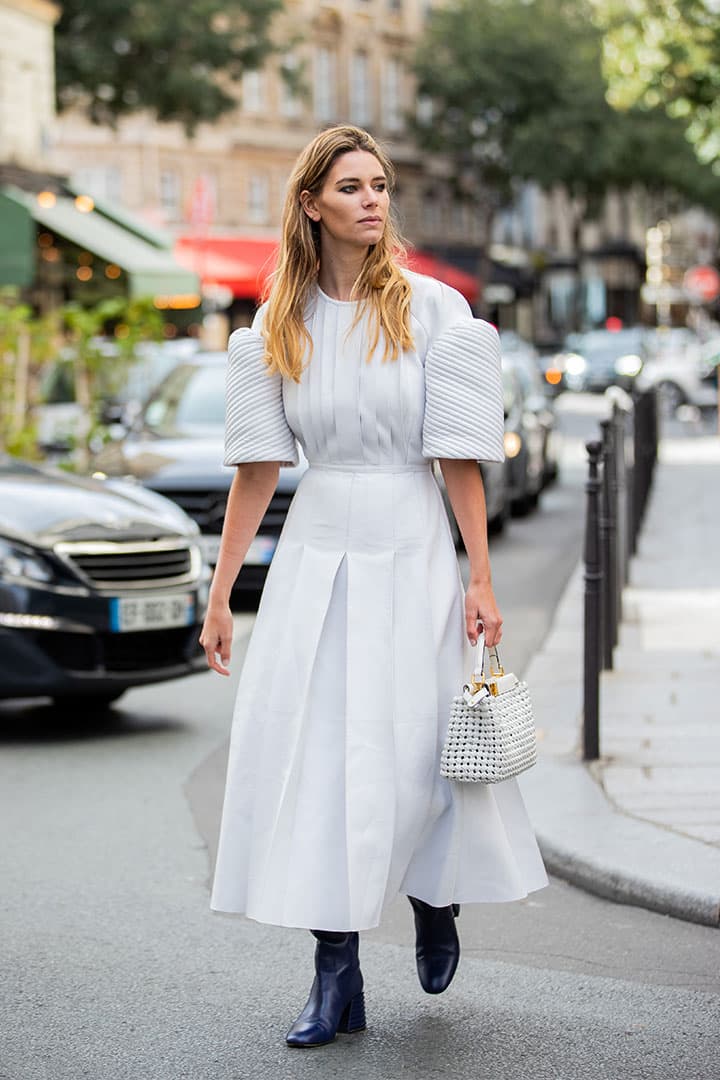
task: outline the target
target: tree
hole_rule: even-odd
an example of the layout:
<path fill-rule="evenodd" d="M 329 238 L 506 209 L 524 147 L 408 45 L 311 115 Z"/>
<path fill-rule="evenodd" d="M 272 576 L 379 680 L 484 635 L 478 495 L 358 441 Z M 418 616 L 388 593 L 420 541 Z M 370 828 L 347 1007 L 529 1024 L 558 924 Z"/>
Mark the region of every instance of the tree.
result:
<path fill-rule="evenodd" d="M 107 431 L 101 419 L 102 403 L 119 390 L 137 356 L 137 346 L 144 341 L 162 339 L 163 319 L 149 298 L 128 299 L 120 297 L 106 299 L 87 309 L 76 303 L 68 303 L 43 316 L 35 317 L 30 306 L 20 303 L 16 288 L 0 289 L 0 450 L 26 457 L 39 457 L 35 411 L 42 400 L 41 381 L 52 372 L 58 378 L 67 378 L 72 399 L 82 407 L 82 416 L 73 433 L 74 464 L 81 469 L 88 465 L 90 442 L 105 438 Z M 103 339 L 101 335 L 111 327 L 115 328 L 112 339 Z"/>
<path fill-rule="evenodd" d="M 434 100 L 433 117 L 413 125 L 423 147 L 451 156 L 460 185 L 483 189 L 492 202 L 509 196 L 513 180 L 531 176 L 546 185 L 562 181 L 576 193 L 594 190 L 603 171 L 603 143 L 598 137 L 608 121 L 600 61 L 600 34 L 588 21 L 589 10 L 584 0 L 572 4 L 561 0 L 462 0 L 434 12 L 417 54 L 416 67 L 420 93 Z"/>
<path fill-rule="evenodd" d="M 595 0 L 597 24 L 604 30 L 604 64 L 610 86 L 609 95 L 611 103 L 622 110 L 640 104 L 653 108 L 661 106 L 685 124 L 688 136 L 703 161 L 717 164 L 720 173 L 720 3 L 716 0 L 634 0 L 631 5 L 624 0 Z"/>
<path fill-rule="evenodd" d="M 685 142 L 682 124 L 667 117 L 662 109 L 634 109 L 618 114 L 607 101 L 602 62 L 602 31 L 592 20 L 593 10 L 588 0 L 461 0 L 434 12 L 417 55 L 416 70 L 420 91 L 434 102 L 432 118 L 413 123 L 417 139 L 423 148 L 443 154 L 451 161 L 456 185 L 485 209 L 487 236 L 494 210 L 512 195 L 514 181 L 532 179 L 547 188 L 560 183 L 576 198 L 581 209 L 592 208 L 609 188 L 629 188 L 638 183 L 654 189 L 672 187 L 691 199 L 719 205 L 716 185 Z"/>
<path fill-rule="evenodd" d="M 283 7 L 280 0 L 164 0 L 63 0 L 62 14 L 56 28 L 56 76 L 59 109 L 80 105 L 94 122 L 115 126 L 121 115 L 148 108 L 161 121 L 179 121 L 190 134 L 200 121 L 213 121 L 236 105 L 236 99 L 228 91 L 230 82 L 238 80 L 246 69 L 258 68 L 274 47 L 268 34 L 272 18 Z"/>

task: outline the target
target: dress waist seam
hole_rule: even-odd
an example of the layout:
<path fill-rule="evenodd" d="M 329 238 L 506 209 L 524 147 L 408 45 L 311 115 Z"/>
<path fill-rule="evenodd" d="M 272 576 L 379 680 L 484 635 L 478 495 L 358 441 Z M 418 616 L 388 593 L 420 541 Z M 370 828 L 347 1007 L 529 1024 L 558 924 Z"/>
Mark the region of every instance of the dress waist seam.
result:
<path fill-rule="evenodd" d="M 403 465 L 381 466 L 366 464 L 343 464 L 321 463 L 309 463 L 309 471 L 323 471 L 370 474 L 390 474 L 425 473 L 430 471 L 432 464 L 431 459 L 423 463 L 412 465 Z"/>

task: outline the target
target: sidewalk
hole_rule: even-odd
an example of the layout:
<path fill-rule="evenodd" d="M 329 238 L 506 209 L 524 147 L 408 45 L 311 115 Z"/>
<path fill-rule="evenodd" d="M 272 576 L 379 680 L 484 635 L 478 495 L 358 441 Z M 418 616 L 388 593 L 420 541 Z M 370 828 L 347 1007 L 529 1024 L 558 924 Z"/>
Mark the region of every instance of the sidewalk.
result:
<path fill-rule="evenodd" d="M 558 608 L 551 632 L 525 674 L 533 696 L 540 739 L 540 763 L 520 781 L 549 871 L 595 893 L 701 923 L 720 926 L 720 441 L 716 436 L 663 439 L 654 485 L 624 599 L 623 620 L 613 671 L 602 675 L 600 706 L 601 760 L 588 767 L 580 759 L 582 704 L 583 566 L 577 567 Z"/>

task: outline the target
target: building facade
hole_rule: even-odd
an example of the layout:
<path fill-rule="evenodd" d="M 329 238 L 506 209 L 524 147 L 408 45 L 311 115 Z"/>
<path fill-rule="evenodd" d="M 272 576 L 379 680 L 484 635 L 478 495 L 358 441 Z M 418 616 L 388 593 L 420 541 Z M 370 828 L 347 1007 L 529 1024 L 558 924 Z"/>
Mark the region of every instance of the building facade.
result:
<path fill-rule="evenodd" d="M 55 114 L 55 93 L 53 31 L 60 14 L 60 6 L 47 0 L 0 0 L 0 161 L 30 168 L 46 166 Z"/>
<path fill-rule="evenodd" d="M 402 229 L 418 247 L 449 241 L 472 250 L 483 242 L 481 220 L 470 208 L 453 202 L 440 163 L 423 160 L 407 135 L 407 116 L 419 107 L 411 71 L 411 56 L 429 9 L 428 0 L 288 0 L 273 29 L 277 43 L 300 38 L 292 49 L 278 51 L 261 71 L 247 71 L 236 89 L 238 107 L 213 125 L 201 125 L 191 140 L 178 124 L 159 124 L 143 113 L 123 119 L 116 132 L 95 126 L 76 113 L 58 117 L 53 161 L 91 193 L 118 201 L 156 223 L 180 233 L 198 221 L 216 232 L 235 231 L 260 235 L 278 231 L 286 181 L 298 152 L 318 130 L 335 122 L 350 122 L 365 127 L 384 142 L 398 168 L 397 206 Z"/>

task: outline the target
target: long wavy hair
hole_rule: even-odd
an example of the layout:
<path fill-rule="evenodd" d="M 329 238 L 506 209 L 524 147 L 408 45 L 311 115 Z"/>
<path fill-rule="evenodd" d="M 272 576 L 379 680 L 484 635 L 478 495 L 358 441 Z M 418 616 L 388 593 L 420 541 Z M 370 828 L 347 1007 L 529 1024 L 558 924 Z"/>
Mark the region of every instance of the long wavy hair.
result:
<path fill-rule="evenodd" d="M 304 320 L 306 305 L 315 288 L 322 255 L 320 225 L 309 218 L 302 207 L 300 197 L 301 191 L 320 192 L 337 157 L 352 151 L 367 151 L 375 156 L 384 170 L 390 192 L 394 189 L 395 171 L 386 154 L 366 131 L 350 125 L 340 125 L 320 132 L 300 154 L 289 180 L 282 218 L 282 231 L 277 267 L 268 284 L 264 298 L 269 301 L 263 324 L 266 362 L 270 370 L 299 382 L 304 366 L 304 355 L 312 356 L 312 341 Z M 369 311 L 371 328 L 368 361 L 383 335 L 384 339 L 383 361 L 397 359 L 401 349 L 412 348 L 413 342 L 410 326 L 411 288 L 398 263 L 405 258 L 406 247 L 389 213 L 382 238 L 370 247 L 361 270 L 353 286 L 351 297 L 359 301 L 353 326 Z"/>

